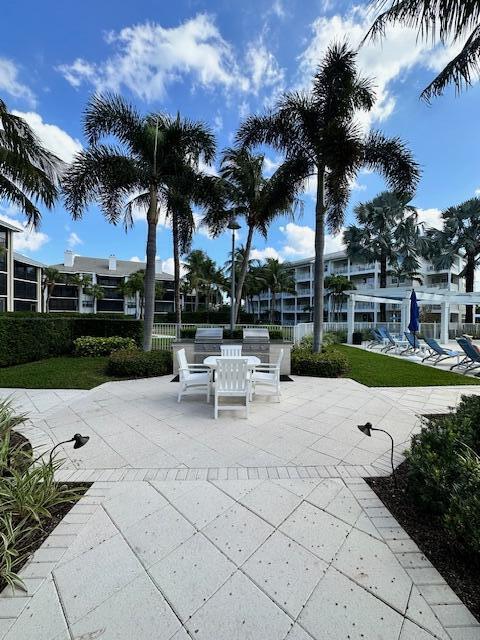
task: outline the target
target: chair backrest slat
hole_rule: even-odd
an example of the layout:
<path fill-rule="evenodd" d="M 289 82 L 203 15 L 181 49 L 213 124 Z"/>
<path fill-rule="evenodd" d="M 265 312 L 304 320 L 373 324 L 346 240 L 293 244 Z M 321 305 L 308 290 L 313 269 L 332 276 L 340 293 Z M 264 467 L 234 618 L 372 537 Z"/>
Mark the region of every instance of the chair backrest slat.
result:
<path fill-rule="evenodd" d="M 480 353 L 477 347 L 473 344 L 466 338 L 457 338 L 457 342 L 462 349 L 465 353 L 472 361 L 476 362 L 480 362 Z"/>
<path fill-rule="evenodd" d="M 216 389 L 220 392 L 238 392 L 245 391 L 247 387 L 248 358 L 236 357 L 238 358 L 222 358 L 217 360 L 216 377 Z"/>
<path fill-rule="evenodd" d="M 242 345 L 221 345 L 220 350 L 221 348 L 221 355 L 224 357 L 240 357 L 242 354 Z"/>
<path fill-rule="evenodd" d="M 443 347 L 434 339 L 425 337 L 425 341 L 430 348 L 439 355 L 446 355 L 447 353 Z"/>

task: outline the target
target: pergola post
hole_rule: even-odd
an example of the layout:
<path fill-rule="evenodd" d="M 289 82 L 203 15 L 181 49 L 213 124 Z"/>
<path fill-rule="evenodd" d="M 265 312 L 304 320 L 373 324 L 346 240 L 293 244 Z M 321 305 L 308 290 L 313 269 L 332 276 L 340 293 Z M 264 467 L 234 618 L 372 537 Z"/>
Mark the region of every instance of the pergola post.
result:
<path fill-rule="evenodd" d="M 401 335 L 403 336 L 407 330 L 408 324 L 409 313 L 410 299 L 403 299 L 401 303 Z"/>
<path fill-rule="evenodd" d="M 353 344 L 354 323 L 355 315 L 355 294 L 350 294 L 347 301 L 347 344 Z"/>
<path fill-rule="evenodd" d="M 441 344 L 447 344 L 449 339 L 449 332 L 450 310 L 450 302 L 445 301 L 441 303 L 441 316 L 440 339 Z"/>

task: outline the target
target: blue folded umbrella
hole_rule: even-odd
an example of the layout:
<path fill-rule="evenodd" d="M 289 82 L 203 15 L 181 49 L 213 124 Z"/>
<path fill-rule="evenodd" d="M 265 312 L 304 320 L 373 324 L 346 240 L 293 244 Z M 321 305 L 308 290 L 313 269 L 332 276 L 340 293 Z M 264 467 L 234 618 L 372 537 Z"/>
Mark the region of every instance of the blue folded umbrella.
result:
<path fill-rule="evenodd" d="M 420 316 L 420 310 L 417 302 L 417 298 L 414 290 L 412 290 L 410 301 L 410 320 L 408 325 L 408 329 L 414 334 L 419 331 L 420 322 L 419 324 Z"/>

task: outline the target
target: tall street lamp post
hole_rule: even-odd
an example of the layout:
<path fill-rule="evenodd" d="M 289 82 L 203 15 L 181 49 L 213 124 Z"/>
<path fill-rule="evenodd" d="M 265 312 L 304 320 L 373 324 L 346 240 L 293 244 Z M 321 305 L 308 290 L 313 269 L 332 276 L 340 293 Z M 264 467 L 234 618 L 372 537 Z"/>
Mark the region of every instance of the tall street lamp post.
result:
<path fill-rule="evenodd" d="M 233 337 L 233 334 L 235 323 L 235 308 L 236 304 L 235 293 L 235 231 L 241 228 L 234 216 L 230 220 L 227 228 L 232 231 L 232 253 L 231 276 L 231 305 L 230 324 L 230 328 Z"/>

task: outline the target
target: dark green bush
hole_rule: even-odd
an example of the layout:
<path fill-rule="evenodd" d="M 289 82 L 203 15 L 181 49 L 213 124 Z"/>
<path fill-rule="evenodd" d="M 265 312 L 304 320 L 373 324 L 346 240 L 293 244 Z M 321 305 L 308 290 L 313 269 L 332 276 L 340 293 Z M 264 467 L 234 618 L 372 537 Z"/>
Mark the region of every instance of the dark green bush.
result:
<path fill-rule="evenodd" d="M 219 310 L 212 310 L 208 312 L 206 310 L 192 311 L 182 311 L 182 322 L 187 324 L 191 323 L 208 324 L 229 324 L 230 320 L 230 307 L 224 307 Z M 171 312 L 170 313 L 159 315 L 155 317 L 155 322 L 164 323 L 176 323 L 176 317 L 175 313 Z M 239 317 L 239 323 L 250 324 L 255 321 L 254 315 L 241 311 Z"/>
<path fill-rule="evenodd" d="M 79 337 L 87 335 L 104 337 L 117 336 L 132 338 L 137 344 L 141 344 L 142 337 L 143 323 L 136 320 L 86 315 L 68 316 L 53 314 L 16 314 L 0 314 L 0 367 L 8 366 L 71 353 L 73 349 L 74 340 Z"/>
<path fill-rule="evenodd" d="M 154 351 L 146 352 L 139 350 L 120 350 L 111 354 L 107 367 L 107 374 L 118 377 L 139 378 L 160 376 L 172 373 L 172 353 L 169 351 Z"/>
<path fill-rule="evenodd" d="M 338 377 L 347 373 L 349 369 L 349 364 L 348 360 L 344 355 L 333 349 L 326 350 L 319 353 L 314 353 L 309 349 L 302 347 L 294 347 L 291 353 L 291 369 L 293 374 L 317 377 Z"/>
<path fill-rule="evenodd" d="M 74 340 L 74 355 L 84 357 L 98 356 L 99 357 L 109 355 L 115 351 L 129 349 L 131 350 L 136 348 L 136 342 L 131 338 L 127 338 L 119 336 L 104 337 L 82 336 Z"/>
<path fill-rule="evenodd" d="M 283 340 L 284 336 L 282 330 L 278 329 L 269 329 L 269 334 L 270 340 Z"/>
<path fill-rule="evenodd" d="M 447 416 L 432 416 L 425 420 L 421 432 L 413 438 L 410 450 L 406 453 L 408 464 L 408 490 L 413 499 L 426 511 L 440 518 L 449 534 L 469 551 L 480 553 L 480 423 L 480 398 L 476 396 L 463 396 L 456 411 Z"/>

